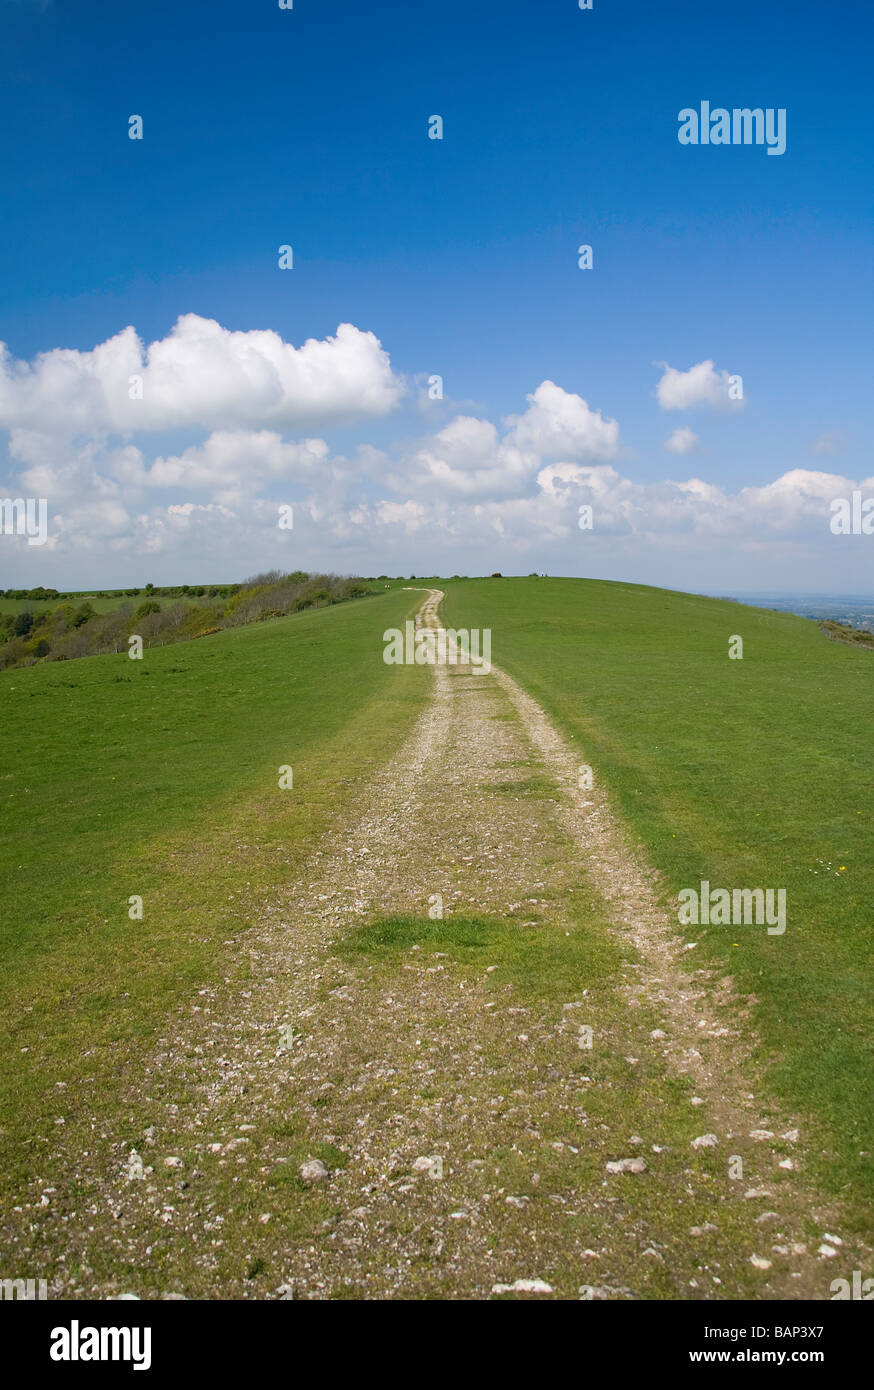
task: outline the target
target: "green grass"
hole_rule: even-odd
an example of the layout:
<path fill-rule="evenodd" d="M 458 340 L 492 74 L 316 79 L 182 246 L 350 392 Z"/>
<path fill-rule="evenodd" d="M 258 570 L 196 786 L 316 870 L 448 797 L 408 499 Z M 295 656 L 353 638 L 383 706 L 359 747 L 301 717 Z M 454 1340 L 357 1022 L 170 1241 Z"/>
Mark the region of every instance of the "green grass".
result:
<path fill-rule="evenodd" d="M 5 1062 L 0 1083 L 3 1123 L 0 1192 L 14 1190 L 50 1146 L 61 1081 L 68 1122 L 111 1111 L 114 1083 L 180 1000 L 222 973 L 225 942 L 246 931 L 261 901 L 290 879 L 361 779 L 390 756 L 413 721 L 428 690 L 428 673 L 414 667 L 388 668 L 382 660 L 382 629 L 402 623 L 419 601 L 415 594 L 388 593 L 365 604 L 343 604 L 225 632 L 189 645 L 151 649 L 141 662 L 115 655 L 41 665 L 0 674 L 4 713 L 4 754 L 0 768 L 0 955 L 0 1034 Z M 281 765 L 293 766 L 294 790 L 278 789 Z M 130 895 L 143 897 L 143 921 L 128 918 Z"/>
<path fill-rule="evenodd" d="M 396 966 L 416 944 L 424 950 L 445 952 L 469 972 L 481 971 L 490 965 L 496 967 L 495 985 L 510 980 L 526 997 L 560 1010 L 563 1002 L 578 992 L 580 979 L 613 979 L 622 957 L 619 947 L 604 933 L 594 901 L 582 896 L 579 905 L 579 915 L 574 932 L 566 936 L 563 931 L 533 932 L 518 922 L 463 915 L 434 920 L 416 916 L 393 916 L 376 919 L 353 930 L 341 945 L 339 952 L 351 961 L 362 958 Z"/>
<path fill-rule="evenodd" d="M 605 932 L 599 914 L 600 902 L 584 889 L 579 898 L 573 932 L 566 934 L 553 923 L 544 931 L 534 932 L 513 919 L 451 913 L 440 920 L 417 915 L 393 915 L 375 918 L 352 929 L 334 950 L 351 964 L 366 961 L 394 971 L 416 947 L 429 956 L 441 952 L 472 979 L 490 966 L 494 972 L 491 987 L 510 982 L 530 1001 L 550 1005 L 560 1012 L 562 1003 L 578 993 L 581 980 L 613 981 L 624 956 L 620 945 Z"/>
<path fill-rule="evenodd" d="M 872 772 L 870 734 L 874 679 L 870 651 L 830 640 L 814 622 L 718 600 L 626 584 L 562 579 L 512 579 L 450 583 L 442 612 L 448 626 L 491 627 L 493 660 L 517 678 L 550 713 L 609 787 L 616 805 L 640 835 L 667 886 L 667 903 L 676 911 L 676 892 L 708 879 L 714 887 L 784 887 L 789 894 L 786 935 L 769 937 L 762 928 L 689 928 L 685 935 L 734 976 L 739 991 L 757 996 L 756 1016 L 772 1087 L 815 1126 L 817 1178 L 830 1189 L 846 1193 L 861 1211 L 874 1195 L 874 1101 L 871 1083 L 871 1039 L 874 1034 L 874 958 L 870 896 L 874 827 L 870 813 Z M 744 660 L 728 660 L 729 637 L 744 637 Z"/>
<path fill-rule="evenodd" d="M 131 605 L 135 611 L 144 603 L 151 600 L 158 603 L 162 609 L 173 607 L 181 603 L 192 606 L 224 608 L 228 602 L 227 598 L 186 595 L 172 598 L 142 593 L 138 596 L 127 596 L 120 594 L 101 598 L 91 594 L 84 594 L 73 598 L 31 599 L 10 599 L 0 597 L 0 614 L 16 614 L 29 610 L 34 616 L 52 612 L 59 607 L 66 606 L 77 608 L 87 601 L 96 613 L 107 613 L 116 611 L 126 604 Z"/>
<path fill-rule="evenodd" d="M 355 966 L 365 967 L 371 988 L 390 989 L 416 947 L 420 962 L 437 961 L 471 989 L 481 988 L 504 1010 L 509 1004 L 531 1006 L 554 1028 L 560 1027 L 568 1001 L 578 1000 L 585 980 L 585 1009 L 573 1021 L 593 1027 L 594 1046 L 559 1064 L 579 1079 L 576 1097 L 588 1120 L 581 1144 L 569 1149 L 567 1107 L 548 1105 L 537 1113 L 536 1179 L 532 1180 L 532 1150 L 526 1145 L 508 1144 L 488 1150 L 490 1172 L 500 1171 L 501 1189 L 535 1198 L 539 1190 L 601 1192 L 605 1163 L 627 1151 L 627 1135 L 648 1135 L 642 1150 L 658 1180 L 612 1179 L 614 1198 L 569 1216 L 556 1245 L 540 1251 L 542 1277 L 562 1287 L 577 1287 L 586 1274 L 580 1270 L 579 1243 L 596 1247 L 612 1243 L 617 1218 L 626 1230 L 658 1231 L 666 1263 L 651 1268 L 635 1256 L 615 1276 L 647 1298 L 689 1297 L 688 1286 L 677 1279 L 677 1270 L 695 1266 L 703 1251 L 690 1241 L 689 1228 L 714 1219 L 714 1206 L 719 1205 L 720 1234 L 707 1256 L 720 1261 L 750 1240 L 743 1203 L 726 1203 L 724 1160 L 706 1150 L 689 1159 L 689 1145 L 700 1129 L 700 1113 L 689 1105 L 690 1082 L 665 1070 L 660 1054 L 649 1045 L 649 1032 L 664 1019 L 649 1005 L 629 1011 L 615 991 L 635 953 L 607 927 L 604 904 L 588 883 L 575 882 L 559 914 L 550 913 L 535 932 L 512 920 L 462 914 L 437 920 L 411 915 L 380 916 L 353 929 L 332 949 Z M 500 1027 L 483 1054 L 493 1071 L 491 1085 L 502 1099 L 521 1078 L 507 1070 L 506 1040 Z M 441 1095 L 440 1089 L 396 1075 L 392 1083 L 409 1089 L 409 1105 Z M 735 1271 L 753 1298 L 756 1284 L 747 1265 Z M 742 1140 L 751 1172 L 757 1160 L 749 1140 Z M 655 1158 L 649 1143 L 656 1138 L 664 1150 Z M 690 1163 L 695 1169 L 695 1191 L 689 1184 Z M 402 1104 L 395 1089 L 392 1104 Z"/>

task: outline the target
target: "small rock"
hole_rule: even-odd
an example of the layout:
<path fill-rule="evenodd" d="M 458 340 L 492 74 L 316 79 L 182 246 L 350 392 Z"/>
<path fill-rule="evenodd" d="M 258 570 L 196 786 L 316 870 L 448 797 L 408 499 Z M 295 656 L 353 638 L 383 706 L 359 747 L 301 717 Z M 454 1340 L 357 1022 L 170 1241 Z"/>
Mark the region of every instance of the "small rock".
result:
<path fill-rule="evenodd" d="M 299 1172 L 301 1178 L 304 1182 L 311 1183 L 315 1183 L 323 1181 L 329 1177 L 329 1171 L 324 1163 L 318 1159 L 311 1159 L 300 1165 Z"/>
<path fill-rule="evenodd" d="M 704 1134 L 691 1141 L 691 1146 L 696 1149 L 706 1147 L 715 1147 L 718 1143 L 718 1137 L 714 1134 Z"/>
<path fill-rule="evenodd" d="M 541 1279 L 518 1279 L 512 1284 L 497 1284 L 492 1287 L 492 1294 L 500 1294 L 512 1292 L 537 1293 L 553 1293 L 553 1287 Z"/>
<path fill-rule="evenodd" d="M 772 1268 L 772 1262 L 760 1256 L 754 1254 L 750 1258 L 750 1262 L 756 1269 L 765 1270 Z"/>
<path fill-rule="evenodd" d="M 606 1172 L 613 1174 L 621 1174 L 625 1173 L 638 1174 L 644 1173 L 647 1169 L 647 1165 L 645 1159 L 638 1157 L 634 1157 L 606 1163 Z"/>
<path fill-rule="evenodd" d="M 419 1172 L 426 1172 L 430 1178 L 435 1180 L 443 1178 L 443 1160 L 441 1156 L 421 1156 L 414 1161 L 413 1166 L 414 1171 Z"/>
<path fill-rule="evenodd" d="M 831 1258 L 837 1255 L 837 1250 L 828 1244 L 822 1243 L 818 1248 L 817 1253 L 824 1258 Z"/>

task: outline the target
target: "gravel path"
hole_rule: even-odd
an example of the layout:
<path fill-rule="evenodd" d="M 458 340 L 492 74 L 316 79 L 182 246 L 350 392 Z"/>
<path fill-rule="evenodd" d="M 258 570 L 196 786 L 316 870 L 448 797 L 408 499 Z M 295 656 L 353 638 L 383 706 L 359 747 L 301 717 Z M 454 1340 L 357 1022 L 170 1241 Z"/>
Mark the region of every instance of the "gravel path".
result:
<path fill-rule="evenodd" d="M 249 968 L 179 1012 L 130 1102 L 129 1128 L 75 1157 L 77 1211 L 46 1235 L 35 1201 L 18 1214 L 17 1250 L 51 1249 L 54 1295 L 291 1298 L 554 1297 L 571 1298 L 829 1298 L 829 1282 L 865 1261 L 841 1235 L 840 1215 L 804 1188 L 804 1128 L 761 1095 L 752 1064 L 749 1001 L 733 997 L 729 983 L 695 966 L 695 949 L 659 907 L 657 879 L 615 819 L 602 788 L 580 789 L 578 760 L 536 703 L 503 672 L 435 666 L 432 697 L 400 752 L 364 790 L 347 823 L 315 851 L 302 879 L 277 896 L 233 948 Z M 356 927 L 393 914 L 408 920 L 394 953 L 349 948 Z M 494 924 L 475 950 L 452 935 L 470 917 Z M 428 591 L 419 618 L 438 627 L 439 591 Z M 562 953 L 581 940 L 580 967 L 569 980 Z"/>

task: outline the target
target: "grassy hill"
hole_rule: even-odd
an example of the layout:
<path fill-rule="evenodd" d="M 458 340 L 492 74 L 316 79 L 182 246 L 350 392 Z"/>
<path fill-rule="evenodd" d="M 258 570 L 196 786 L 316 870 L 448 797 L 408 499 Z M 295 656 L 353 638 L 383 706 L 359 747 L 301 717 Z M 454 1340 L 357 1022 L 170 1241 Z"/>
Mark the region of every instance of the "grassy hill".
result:
<path fill-rule="evenodd" d="M 770 1081 L 796 1111 L 810 1115 L 817 1128 L 820 1183 L 861 1203 L 874 1197 L 874 1100 L 870 1086 L 871 1039 L 874 1034 L 874 929 L 870 909 L 874 839 L 871 811 L 874 664 L 870 651 L 830 641 L 814 622 L 727 602 L 633 585 L 580 580 L 530 578 L 469 581 L 447 584 L 446 622 L 455 626 L 492 628 L 492 659 L 525 685 L 580 747 L 580 762 L 590 762 L 648 849 L 674 913 L 677 891 L 706 879 L 715 887 L 784 887 L 788 893 L 788 927 L 781 937 L 754 927 L 683 928 L 701 955 L 733 974 L 739 992 L 755 994 L 757 1025 L 772 1063 Z M 743 636 L 743 660 L 728 660 L 729 637 Z"/>
<path fill-rule="evenodd" d="M 388 758 L 412 722 L 428 686 L 422 668 L 388 668 L 382 661 L 382 629 L 404 622 L 420 596 L 394 591 L 360 604 L 344 604 L 228 631 L 182 646 L 151 649 L 140 662 L 119 655 L 32 666 L 0 674 L 4 716 L 3 756 L 0 771 L 0 951 L 3 961 L 0 1002 L 3 1056 L 0 1190 L 39 1168 L 64 1086 L 67 1106 L 91 1107 L 97 1118 L 112 1102 L 112 1084 L 123 1057 L 135 1067 L 138 1050 L 179 997 L 222 972 L 222 942 L 248 928 L 236 900 L 251 902 L 292 878 L 303 857 L 368 771 Z M 279 790 L 279 768 L 293 767 L 293 790 Z M 143 898 L 143 920 L 129 919 L 130 896 Z"/>

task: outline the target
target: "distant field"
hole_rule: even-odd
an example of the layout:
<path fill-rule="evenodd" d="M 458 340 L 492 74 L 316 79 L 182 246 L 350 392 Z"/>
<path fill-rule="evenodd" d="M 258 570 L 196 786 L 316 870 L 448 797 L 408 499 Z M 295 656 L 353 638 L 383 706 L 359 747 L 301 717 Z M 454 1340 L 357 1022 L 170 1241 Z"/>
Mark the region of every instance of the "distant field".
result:
<path fill-rule="evenodd" d="M 448 625 L 492 628 L 492 659 L 521 681 L 575 740 L 641 837 L 664 878 L 673 912 L 676 892 L 706 879 L 715 887 L 785 887 L 789 893 L 786 935 L 769 937 L 761 927 L 684 929 L 701 959 L 715 961 L 734 977 L 738 991 L 756 995 L 758 1028 L 773 1062 L 770 1081 L 794 1108 L 813 1117 L 819 1134 L 819 1181 L 864 1203 L 874 1197 L 874 1098 L 871 1086 L 871 1040 L 874 1035 L 874 928 L 871 914 L 874 825 L 872 817 L 874 665 L 870 651 L 830 641 L 812 621 L 726 602 L 626 584 L 556 579 L 509 579 L 447 583 L 443 611 Z M 744 638 L 744 660 L 728 660 L 729 636 Z"/>
<path fill-rule="evenodd" d="M 112 1088 L 124 1058 L 129 1066 L 178 998 L 222 971 L 223 941 L 246 930 L 252 904 L 287 881 L 361 777 L 391 754 L 416 715 L 427 684 L 421 668 L 389 668 L 381 660 L 383 628 L 401 623 L 419 601 L 412 593 L 392 593 L 227 631 L 183 646 L 152 649 L 141 662 L 105 655 L 0 673 L 4 733 L 0 778 L 0 956 L 0 1034 L 2 1042 L 0 1193 L 36 1169 L 50 1142 L 61 1082 L 70 1088 L 64 1105 L 112 1115 Z M 143 921 L 127 917 L 131 894 L 144 899 Z M 293 767 L 293 790 L 278 789 L 279 766 Z"/>

